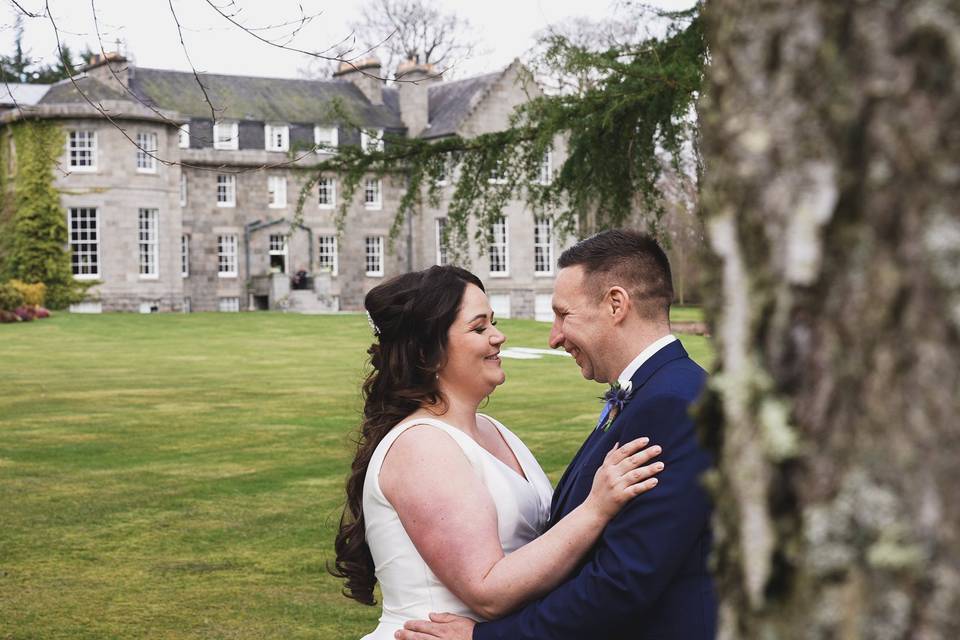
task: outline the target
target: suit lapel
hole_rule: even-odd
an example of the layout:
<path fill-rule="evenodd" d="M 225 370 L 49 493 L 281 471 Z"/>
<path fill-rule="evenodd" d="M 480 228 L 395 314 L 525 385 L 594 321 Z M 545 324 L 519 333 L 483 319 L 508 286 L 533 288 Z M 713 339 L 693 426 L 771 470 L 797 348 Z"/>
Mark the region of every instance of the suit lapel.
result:
<path fill-rule="evenodd" d="M 588 436 L 567 468 L 557 485 L 551 507 L 551 513 L 550 522 L 554 523 L 565 514 L 564 505 L 573 487 L 577 481 L 583 469 L 584 462 L 593 458 L 586 453 L 593 450 L 604 432 L 599 429 L 594 429 Z M 631 379 L 632 385 L 631 398 L 636 397 L 642 388 L 658 370 L 671 361 L 689 356 L 679 341 L 675 340 L 658 351 L 652 356 L 636 371 Z M 628 404 L 614 422 L 612 429 L 616 426 L 616 422 L 627 412 Z M 595 473 L 596 469 L 592 467 L 591 472 Z"/>
<path fill-rule="evenodd" d="M 580 470 L 580 462 L 586 451 L 590 448 L 590 444 L 597 436 L 597 429 L 594 429 L 585 440 L 571 462 L 567 467 L 556 488 L 551 508 L 551 522 L 555 522 L 558 518 L 557 516 L 561 513 L 562 506 L 567 494 L 575 482 Z"/>

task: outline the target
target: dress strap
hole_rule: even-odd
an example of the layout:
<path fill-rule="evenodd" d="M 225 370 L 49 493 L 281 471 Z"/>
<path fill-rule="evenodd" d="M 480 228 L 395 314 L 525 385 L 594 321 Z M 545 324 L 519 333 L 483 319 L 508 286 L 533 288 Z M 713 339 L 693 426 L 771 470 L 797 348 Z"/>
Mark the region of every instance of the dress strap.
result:
<path fill-rule="evenodd" d="M 480 463 L 477 458 L 479 445 L 471 438 L 461 430 L 447 423 L 437 419 L 420 417 L 408 420 L 393 427 L 376 448 L 368 466 L 367 478 L 374 480 L 372 487 L 379 498 L 386 500 L 380 488 L 378 479 L 383 462 L 386 456 L 396 439 L 411 427 L 419 425 L 428 425 L 442 430 L 456 442 L 475 469 L 481 471 Z"/>

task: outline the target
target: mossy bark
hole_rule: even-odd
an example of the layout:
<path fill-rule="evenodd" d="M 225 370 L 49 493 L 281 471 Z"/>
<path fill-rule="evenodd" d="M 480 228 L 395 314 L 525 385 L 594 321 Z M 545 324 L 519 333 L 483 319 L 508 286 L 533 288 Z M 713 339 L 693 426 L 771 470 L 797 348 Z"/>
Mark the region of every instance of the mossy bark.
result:
<path fill-rule="evenodd" d="M 718 455 L 718 472 L 708 480 L 716 490 L 717 572 L 721 600 L 721 638 L 782 639 L 789 638 L 952 639 L 960 637 L 960 507 L 954 495 L 960 484 L 960 83 L 960 10 L 955 1 L 913 0 L 879 2 L 712 0 L 707 4 L 708 44 L 713 59 L 700 109 L 704 171 L 701 207 L 716 262 L 713 319 L 720 364 L 701 412 L 705 439 Z"/>

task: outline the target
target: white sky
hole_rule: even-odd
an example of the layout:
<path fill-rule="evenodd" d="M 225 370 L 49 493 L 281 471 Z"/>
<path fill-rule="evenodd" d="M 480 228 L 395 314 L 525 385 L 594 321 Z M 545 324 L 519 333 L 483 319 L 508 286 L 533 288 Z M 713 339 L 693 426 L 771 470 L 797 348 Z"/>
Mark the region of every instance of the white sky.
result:
<path fill-rule="evenodd" d="M 70 0 L 48 0 L 62 38 L 76 55 L 87 44 L 97 53 L 100 47 L 94 26 L 92 4 L 96 10 L 105 48 L 112 51 L 118 38 L 125 43 L 125 49 L 138 66 L 190 71 L 168 0 Z M 441 10 L 457 14 L 470 20 L 482 52 L 459 64 L 457 77 L 497 70 L 530 49 L 535 32 L 573 15 L 598 19 L 617 16 L 618 0 L 435 0 Z M 298 77 L 310 61 L 306 56 L 266 45 L 224 20 L 203 0 L 173 0 L 173 7 L 182 26 L 186 48 L 197 70 L 202 72 L 275 77 Z M 233 12 L 240 8 L 237 20 L 249 27 L 264 27 L 298 19 L 301 4 L 306 15 L 324 12 L 300 32 L 290 45 L 309 51 L 322 50 L 349 36 L 348 23 L 359 17 L 362 0 L 234 0 Z M 25 18 L 25 43 L 31 57 L 53 61 L 57 45 L 49 18 Z M 17 10 L 9 2 L 5 11 L 0 8 L 0 53 L 12 54 L 14 37 L 13 24 Z M 663 0 L 647 3 L 677 10 L 691 6 L 692 0 Z M 43 13 L 44 0 L 17 0 L 28 12 Z M 264 33 L 276 37 L 291 30 L 287 28 Z M 214 0 L 222 7 L 231 0 Z"/>

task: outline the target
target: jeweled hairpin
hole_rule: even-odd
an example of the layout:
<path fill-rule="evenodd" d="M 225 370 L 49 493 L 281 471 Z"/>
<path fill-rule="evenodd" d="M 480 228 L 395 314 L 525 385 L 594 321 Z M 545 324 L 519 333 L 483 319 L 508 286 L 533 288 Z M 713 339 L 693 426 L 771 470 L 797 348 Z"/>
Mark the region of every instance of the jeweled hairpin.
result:
<path fill-rule="evenodd" d="M 368 310 L 366 313 L 367 320 L 370 327 L 373 332 L 374 336 L 380 336 L 381 332 L 379 328 L 374 321 Z"/>

